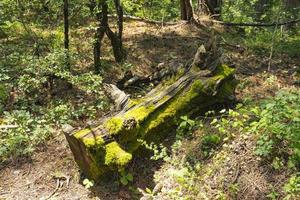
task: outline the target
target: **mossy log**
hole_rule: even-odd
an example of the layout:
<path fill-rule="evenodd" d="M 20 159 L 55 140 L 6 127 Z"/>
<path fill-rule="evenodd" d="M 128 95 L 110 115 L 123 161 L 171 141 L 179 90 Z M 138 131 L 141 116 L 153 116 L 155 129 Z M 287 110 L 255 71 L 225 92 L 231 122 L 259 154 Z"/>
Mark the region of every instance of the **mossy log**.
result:
<path fill-rule="evenodd" d="M 169 84 L 162 84 L 158 86 L 143 98 L 135 100 L 129 99 L 126 107 L 112 117 L 103 119 L 99 126 L 82 130 L 71 134 L 65 134 L 76 161 L 83 172 L 90 178 L 96 180 L 111 171 L 115 171 L 124 169 L 132 159 L 135 151 L 139 148 L 142 140 L 154 140 L 158 141 L 170 133 L 174 132 L 174 124 L 176 127 L 176 119 L 184 114 L 190 116 L 203 112 L 210 106 L 217 103 L 221 103 L 232 99 L 236 85 L 236 81 L 234 77 L 234 69 L 224 65 L 219 65 L 213 71 L 205 70 L 201 70 L 196 67 L 192 67 L 189 71 L 178 77 L 177 81 Z"/>

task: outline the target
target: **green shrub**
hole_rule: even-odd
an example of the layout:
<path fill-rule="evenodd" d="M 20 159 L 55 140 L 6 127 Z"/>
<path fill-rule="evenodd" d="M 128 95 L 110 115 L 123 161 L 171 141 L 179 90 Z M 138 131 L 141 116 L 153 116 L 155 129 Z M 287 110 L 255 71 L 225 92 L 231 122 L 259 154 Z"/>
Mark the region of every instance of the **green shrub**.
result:
<path fill-rule="evenodd" d="M 288 90 L 283 90 L 277 93 L 275 97 L 269 99 L 262 104 L 258 122 L 253 122 L 251 128 L 252 132 L 259 134 L 260 136 L 257 142 L 257 145 L 255 153 L 260 156 L 265 157 L 271 156 L 273 158 L 277 156 L 283 158 L 288 157 L 289 166 L 296 166 L 300 164 L 300 94 L 299 90 L 293 89 Z"/>
<path fill-rule="evenodd" d="M 284 200 L 295 199 L 299 199 L 300 195 L 300 173 L 293 175 L 284 186 L 283 189 L 286 194 L 287 194 Z"/>
<path fill-rule="evenodd" d="M 3 120 L 4 124 L 11 125 L 15 125 L 17 128 L 4 129 L 0 129 L 1 134 L 0 135 L 0 162 L 10 158 L 12 158 L 23 155 L 27 155 L 31 153 L 37 145 L 43 142 L 50 136 L 53 131 L 52 127 L 47 123 L 47 121 L 40 117 L 36 117 L 31 114 L 27 111 L 21 110 L 16 110 L 10 113 L 6 112 L 5 111 Z"/>
<path fill-rule="evenodd" d="M 172 20 L 178 17 L 179 13 L 179 5 L 180 7 L 179 1 L 169 0 L 154 0 L 150 1 L 144 0 L 137 1 L 127 0 L 122 1 L 124 8 L 126 14 L 128 14 L 150 19 L 161 20 Z"/>
<path fill-rule="evenodd" d="M 3 109 L 5 105 L 5 103 L 7 100 L 9 96 L 9 92 L 7 86 L 3 84 L 0 84 L 0 112 L 3 112 Z"/>

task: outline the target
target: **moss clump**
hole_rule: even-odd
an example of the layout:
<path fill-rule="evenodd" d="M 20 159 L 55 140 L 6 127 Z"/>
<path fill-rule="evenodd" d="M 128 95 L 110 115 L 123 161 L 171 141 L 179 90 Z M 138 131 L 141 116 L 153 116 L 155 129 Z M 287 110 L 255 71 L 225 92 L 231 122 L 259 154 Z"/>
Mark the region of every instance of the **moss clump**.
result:
<path fill-rule="evenodd" d="M 140 122 L 138 121 L 142 121 L 156 108 L 152 105 L 148 105 L 150 106 L 141 106 L 137 108 L 130 110 L 126 113 L 125 112 L 124 118 L 127 119 L 133 118 L 137 121 Z"/>
<path fill-rule="evenodd" d="M 75 133 L 74 132 L 74 136 L 79 139 L 79 138 L 83 137 L 92 131 L 90 130 L 92 129 L 84 129 L 79 131 Z"/>
<path fill-rule="evenodd" d="M 142 98 L 140 99 L 129 99 L 128 101 L 127 108 L 131 108 L 136 105 L 138 105 L 138 104 L 143 102 L 145 100 Z"/>
<path fill-rule="evenodd" d="M 102 136 L 98 136 L 94 137 L 93 135 L 89 136 L 86 136 L 94 130 L 90 129 L 84 129 L 80 131 L 78 131 L 78 132 L 74 134 L 75 138 L 77 138 L 77 139 L 82 141 L 86 146 L 87 148 L 92 147 L 96 145 L 100 145 L 104 144 L 104 140 L 103 140 Z"/>
<path fill-rule="evenodd" d="M 215 75 L 225 77 L 229 76 L 234 73 L 235 69 L 234 68 L 230 68 L 229 66 L 222 64 L 224 65 L 219 65 L 216 69 L 214 73 Z"/>
<path fill-rule="evenodd" d="M 191 103 L 191 100 L 200 95 L 202 90 L 203 86 L 202 82 L 200 80 L 196 80 L 184 95 L 179 95 L 176 97 L 169 103 L 168 104 L 165 109 L 159 110 L 157 114 L 149 120 L 150 122 L 145 131 L 146 133 L 155 128 L 163 124 L 165 124 L 164 122 L 169 120 L 170 118 L 174 118 L 183 110 L 187 110 L 188 105 Z"/>
<path fill-rule="evenodd" d="M 115 135 L 119 133 L 121 130 L 122 132 L 123 120 L 123 119 L 119 117 L 112 117 L 112 118 L 105 122 L 104 127 L 108 130 L 110 134 Z"/>
<path fill-rule="evenodd" d="M 92 137 L 84 138 L 83 137 L 82 142 L 88 147 L 100 146 L 104 144 L 104 140 L 103 140 L 102 136 L 96 136 L 98 137 Z"/>
<path fill-rule="evenodd" d="M 106 151 L 105 160 L 104 164 L 108 166 L 113 166 L 118 168 L 116 169 L 121 169 L 127 165 L 131 160 L 133 155 L 125 151 L 121 148 L 117 142 L 113 142 L 107 145 L 106 146 Z"/>

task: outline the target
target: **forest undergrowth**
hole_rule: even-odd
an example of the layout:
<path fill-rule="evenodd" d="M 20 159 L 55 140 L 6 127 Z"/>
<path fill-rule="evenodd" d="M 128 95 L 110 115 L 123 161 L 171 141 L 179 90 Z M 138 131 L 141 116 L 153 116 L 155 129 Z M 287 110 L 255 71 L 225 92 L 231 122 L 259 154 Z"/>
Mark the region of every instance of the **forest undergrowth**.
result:
<path fill-rule="evenodd" d="M 200 29 L 192 23 L 181 21 L 172 25 L 163 23 L 165 21 L 177 19 L 179 9 L 174 7 L 175 1 L 155 1 L 151 4 L 132 1 L 124 1 L 125 13 L 163 22 L 159 23 L 148 23 L 144 21 L 127 19 L 124 23 L 123 42 L 126 53 L 126 60 L 117 64 L 114 58 L 109 39 L 104 37 L 101 55 L 101 69 L 99 73 L 94 73 L 93 52 L 94 36 L 97 23 L 91 19 L 88 9 L 76 14 L 76 9 L 82 9 L 81 4 L 71 5 L 72 28 L 70 32 L 70 48 L 68 52 L 62 48 L 64 37 L 63 27 L 55 21 L 57 5 L 52 2 L 48 15 L 38 15 L 35 23 L 26 23 L 21 20 L 0 20 L 0 156 L 0 199 L 92 199 L 111 200 L 122 199 L 163 200 L 178 199 L 187 200 L 210 199 L 283 199 L 287 200 L 300 199 L 300 53 L 300 30 L 297 24 L 287 26 L 257 27 L 238 28 L 207 24 L 204 19 Z M 159 71 L 163 73 L 188 65 L 199 46 L 207 41 L 213 32 L 218 38 L 218 45 L 222 50 L 222 62 L 235 68 L 238 83 L 235 101 L 228 104 L 219 104 L 208 108 L 207 112 L 191 117 L 183 115 L 177 120 L 177 127 L 162 143 L 148 143 L 144 141 L 139 153 L 125 170 L 112 176 L 108 182 L 88 179 L 79 171 L 63 133 L 72 129 L 80 130 L 95 125 L 101 117 L 112 115 L 115 111 L 114 106 L 103 89 L 103 83 L 119 84 L 128 75 L 139 80 L 138 84 L 130 85 L 123 90 L 132 97 L 141 98 L 161 82 L 152 77 L 156 77 Z M 252 13 L 251 10 L 257 1 L 243 2 L 239 1 L 229 6 L 230 1 L 225 1 L 221 20 L 236 22 L 273 21 L 284 17 L 297 16 L 297 8 L 289 12 L 282 11 L 278 0 L 265 10 L 265 14 Z M 32 20 L 31 13 L 14 9 L 12 15 L 25 20 Z M 8 1 L 4 1 L 7 10 L 0 11 L 6 18 L 12 8 Z M 168 75 L 163 82 L 173 81 L 177 76 Z M 40 7 L 29 6 L 32 12 Z M 113 23 L 115 19 L 110 19 L 109 23 Z M 113 31 L 118 27 L 112 26 Z"/>

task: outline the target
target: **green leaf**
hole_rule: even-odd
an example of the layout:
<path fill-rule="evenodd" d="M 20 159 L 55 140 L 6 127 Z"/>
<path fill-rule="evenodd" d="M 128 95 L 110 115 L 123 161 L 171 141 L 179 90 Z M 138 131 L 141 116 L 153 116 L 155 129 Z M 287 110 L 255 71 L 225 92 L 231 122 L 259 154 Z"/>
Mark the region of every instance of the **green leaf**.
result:
<path fill-rule="evenodd" d="M 130 173 L 128 173 L 126 177 L 128 181 L 132 182 L 133 180 L 133 175 Z"/>
<path fill-rule="evenodd" d="M 83 181 L 83 185 L 86 186 L 84 187 L 88 189 L 94 186 L 94 181 L 93 180 L 85 179 Z"/>
<path fill-rule="evenodd" d="M 188 119 L 188 117 L 186 116 L 182 116 L 179 118 L 185 121 L 189 120 Z"/>
<path fill-rule="evenodd" d="M 214 119 L 213 120 L 210 124 L 212 125 L 218 122 L 218 120 L 216 118 Z"/>
<path fill-rule="evenodd" d="M 147 186 L 145 190 L 148 194 L 151 194 L 152 192 Z"/>
<path fill-rule="evenodd" d="M 128 183 L 128 181 L 124 175 L 123 177 L 121 177 L 120 181 L 122 185 L 126 186 Z"/>

